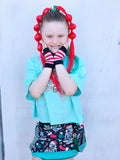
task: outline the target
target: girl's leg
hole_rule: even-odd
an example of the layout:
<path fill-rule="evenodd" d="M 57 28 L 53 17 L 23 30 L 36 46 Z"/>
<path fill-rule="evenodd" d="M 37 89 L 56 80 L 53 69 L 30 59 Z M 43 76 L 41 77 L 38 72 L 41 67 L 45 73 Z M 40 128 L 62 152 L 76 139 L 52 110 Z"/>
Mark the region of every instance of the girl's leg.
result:
<path fill-rule="evenodd" d="M 74 160 L 74 158 L 69 158 L 67 159 L 62 159 L 65 160 Z"/>
<path fill-rule="evenodd" d="M 43 160 L 43 159 L 36 157 L 32 156 L 32 160 Z"/>

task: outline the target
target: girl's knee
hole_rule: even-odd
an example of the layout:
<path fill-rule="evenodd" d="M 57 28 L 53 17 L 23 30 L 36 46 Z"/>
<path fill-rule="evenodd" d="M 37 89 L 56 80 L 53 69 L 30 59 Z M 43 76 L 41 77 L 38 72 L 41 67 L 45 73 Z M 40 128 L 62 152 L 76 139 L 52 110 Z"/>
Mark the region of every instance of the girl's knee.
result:
<path fill-rule="evenodd" d="M 36 157 L 32 156 L 32 160 L 43 160 L 43 159 Z"/>

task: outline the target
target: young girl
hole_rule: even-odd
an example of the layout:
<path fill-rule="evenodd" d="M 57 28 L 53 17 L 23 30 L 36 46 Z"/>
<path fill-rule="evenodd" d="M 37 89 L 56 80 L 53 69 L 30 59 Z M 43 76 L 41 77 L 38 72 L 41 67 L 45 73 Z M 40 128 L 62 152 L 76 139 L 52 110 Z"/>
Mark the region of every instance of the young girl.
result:
<path fill-rule="evenodd" d="M 82 113 L 80 101 L 79 97 L 83 88 L 86 78 L 85 64 L 82 59 L 75 56 L 74 49 L 74 45 L 73 40 L 76 36 L 73 31 L 76 27 L 76 25 L 72 23 L 72 16 L 65 11 L 61 6 L 55 6 L 51 8 L 46 8 L 41 15 L 37 16 L 36 21 L 37 19 L 38 24 L 34 26 L 34 30 L 37 32 L 34 38 L 39 43 L 37 48 L 40 52 L 40 56 L 36 56 L 31 58 L 27 61 L 26 68 L 25 82 L 26 88 L 26 99 L 33 101 L 32 112 L 33 118 L 37 117 L 38 121 L 35 127 L 35 134 L 34 139 L 30 145 L 30 147 L 32 154 L 32 160 L 52 159 L 62 159 L 73 160 L 73 157 L 83 150 L 86 145 L 86 141 L 83 122 L 84 118 Z M 69 39 L 71 39 L 70 46 L 69 45 Z"/>

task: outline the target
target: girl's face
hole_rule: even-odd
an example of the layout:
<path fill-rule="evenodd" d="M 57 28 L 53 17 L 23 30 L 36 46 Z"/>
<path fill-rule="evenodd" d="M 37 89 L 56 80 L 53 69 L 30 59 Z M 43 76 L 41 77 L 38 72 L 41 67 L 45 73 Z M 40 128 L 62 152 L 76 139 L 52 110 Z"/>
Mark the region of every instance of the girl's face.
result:
<path fill-rule="evenodd" d="M 68 33 L 69 33 L 67 24 L 65 23 L 67 22 L 56 22 L 58 21 L 47 22 L 45 21 L 42 26 L 41 30 L 42 40 L 43 48 L 47 47 L 54 53 L 56 53 L 61 46 L 66 46 L 64 47 L 68 48 Z"/>

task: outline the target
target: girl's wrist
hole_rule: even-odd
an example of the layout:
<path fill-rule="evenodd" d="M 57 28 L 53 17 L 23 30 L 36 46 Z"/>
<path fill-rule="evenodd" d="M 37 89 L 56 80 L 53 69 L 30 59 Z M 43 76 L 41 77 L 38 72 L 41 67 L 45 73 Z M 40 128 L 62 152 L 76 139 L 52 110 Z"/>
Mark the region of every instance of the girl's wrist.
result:
<path fill-rule="evenodd" d="M 55 67 L 54 63 L 52 64 L 46 62 L 44 67 L 47 68 L 49 68 L 54 69 Z"/>
<path fill-rule="evenodd" d="M 59 64 L 63 64 L 63 60 L 56 60 L 58 61 L 54 61 L 54 64 L 55 66 Z"/>

